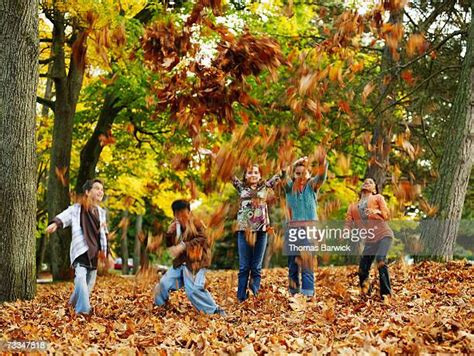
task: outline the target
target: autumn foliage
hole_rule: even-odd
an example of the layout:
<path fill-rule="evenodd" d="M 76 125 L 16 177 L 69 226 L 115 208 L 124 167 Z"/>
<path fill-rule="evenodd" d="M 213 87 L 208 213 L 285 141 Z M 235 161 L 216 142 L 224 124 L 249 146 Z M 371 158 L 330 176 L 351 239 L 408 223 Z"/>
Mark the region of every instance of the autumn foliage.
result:
<path fill-rule="evenodd" d="M 290 297 L 287 291 L 287 269 L 264 270 L 260 295 L 243 303 L 236 303 L 236 271 L 216 271 L 208 274 L 209 289 L 217 301 L 228 313 L 228 318 L 198 314 L 189 302 L 183 290 L 171 294 L 170 306 L 167 310 L 152 306 L 152 289 L 157 280 L 156 272 L 130 279 L 118 277 L 100 277 L 90 300 L 95 311 L 89 319 L 76 315 L 66 305 L 73 283 L 40 285 L 35 300 L 4 304 L 0 309 L 0 326 L 3 340 L 42 340 L 50 342 L 50 351 L 71 354 L 80 352 L 131 353 L 156 352 L 163 354 L 178 352 L 212 353 L 223 352 L 233 354 L 240 352 L 247 355 L 267 353 L 315 352 L 325 354 L 337 352 L 349 354 L 356 352 L 381 353 L 460 353 L 469 354 L 474 348 L 472 309 L 474 279 L 473 266 L 464 262 L 441 264 L 426 262 L 409 267 L 399 263 L 391 265 L 394 296 L 389 302 L 381 302 L 376 290 L 370 298 L 362 297 L 358 292 L 356 267 L 320 268 L 316 270 L 316 297 L 312 300 Z M 378 285 L 374 272 L 374 286 Z"/>
<path fill-rule="evenodd" d="M 157 111 L 169 110 L 173 119 L 177 120 L 179 126 L 187 128 L 190 136 L 195 138 L 200 134 L 204 118 L 211 122 L 210 132 L 215 119 L 219 130 L 225 132 L 232 130 L 235 126 L 233 103 L 239 103 L 245 108 L 259 103 L 248 94 L 249 88 L 244 79 L 249 76 L 256 76 L 267 69 L 275 78 L 278 67 L 285 62 L 277 42 L 267 37 L 253 35 L 246 30 L 239 36 L 234 35 L 228 28 L 221 24 L 215 24 L 206 14 L 206 10 L 219 14 L 219 5 L 214 2 L 199 1 L 182 28 L 178 28 L 170 21 L 158 22 L 147 28 L 141 41 L 145 63 L 152 69 L 163 74 L 162 79 L 154 88 Z M 199 61 L 200 56 L 206 55 L 192 37 L 193 31 L 199 31 L 203 33 L 217 37 L 216 56 L 208 63 Z M 195 139 L 195 144 L 199 147 L 199 141 Z"/>

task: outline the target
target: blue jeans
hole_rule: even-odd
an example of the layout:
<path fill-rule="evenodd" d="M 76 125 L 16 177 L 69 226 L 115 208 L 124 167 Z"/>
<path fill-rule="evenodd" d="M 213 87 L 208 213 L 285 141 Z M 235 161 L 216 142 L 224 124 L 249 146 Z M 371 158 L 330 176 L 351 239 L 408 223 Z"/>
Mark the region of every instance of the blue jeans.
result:
<path fill-rule="evenodd" d="M 257 295 L 260 287 L 261 277 L 261 272 L 263 260 L 267 243 L 267 233 L 263 231 L 254 232 L 257 234 L 254 246 L 250 245 L 247 240 L 244 231 L 238 231 L 237 236 L 239 259 L 238 287 L 237 296 L 238 300 L 242 302 L 248 298 L 247 287 L 249 287 L 253 294 Z"/>
<path fill-rule="evenodd" d="M 192 304 L 198 311 L 202 311 L 207 314 L 219 313 L 219 309 L 212 296 L 205 288 L 205 277 L 206 269 L 201 269 L 194 275 L 184 264 L 176 268 L 171 267 L 161 278 L 155 289 L 155 294 L 154 301 L 157 306 L 162 306 L 169 300 L 169 291 L 175 291 L 184 286 L 185 292 L 188 298 Z"/>
<path fill-rule="evenodd" d="M 76 313 L 82 313 L 89 314 L 91 309 L 89 298 L 95 283 L 97 274 L 97 270 L 93 269 L 89 269 L 79 264 L 74 264 L 75 271 L 74 290 L 70 298 L 69 302 L 75 309 Z"/>
<path fill-rule="evenodd" d="M 304 263 L 301 267 L 301 273 L 300 271 L 300 267 L 297 261 L 298 256 L 289 256 L 288 259 L 289 283 L 289 292 L 293 295 L 297 293 L 301 293 L 306 296 L 314 296 L 314 276 L 313 263 L 309 263 L 307 267 Z M 301 276 L 301 285 L 300 282 L 300 274 Z"/>

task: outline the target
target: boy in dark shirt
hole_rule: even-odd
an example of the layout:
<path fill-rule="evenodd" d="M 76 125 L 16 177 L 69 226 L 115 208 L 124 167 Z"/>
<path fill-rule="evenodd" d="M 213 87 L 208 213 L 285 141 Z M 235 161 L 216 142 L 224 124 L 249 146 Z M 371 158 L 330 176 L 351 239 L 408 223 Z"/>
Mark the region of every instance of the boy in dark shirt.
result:
<path fill-rule="evenodd" d="M 161 278 L 155 289 L 154 303 L 158 306 L 162 306 L 168 301 L 170 290 L 176 290 L 184 286 L 186 294 L 191 302 L 198 310 L 208 314 L 218 314 L 225 315 L 224 311 L 217 306 L 211 295 L 205 288 L 205 278 L 206 268 L 210 265 L 211 257 L 209 244 L 205 235 L 203 223 L 193 217 L 190 210 L 190 205 L 188 201 L 184 200 L 177 200 L 172 203 L 172 208 L 175 219 L 170 226 L 165 236 L 166 242 L 170 255 L 174 258 L 172 267 Z"/>

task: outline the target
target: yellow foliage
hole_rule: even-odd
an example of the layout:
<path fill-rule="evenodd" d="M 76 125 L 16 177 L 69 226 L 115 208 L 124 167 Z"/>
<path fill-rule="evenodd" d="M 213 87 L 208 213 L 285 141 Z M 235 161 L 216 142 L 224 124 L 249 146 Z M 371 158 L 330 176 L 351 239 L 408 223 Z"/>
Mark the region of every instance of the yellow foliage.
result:
<path fill-rule="evenodd" d="M 160 189 L 159 194 L 153 195 L 151 200 L 153 205 L 159 206 L 164 212 L 166 216 L 173 218 L 173 213 L 171 208 L 171 204 L 174 200 L 186 198 L 182 193 L 171 190 Z"/>

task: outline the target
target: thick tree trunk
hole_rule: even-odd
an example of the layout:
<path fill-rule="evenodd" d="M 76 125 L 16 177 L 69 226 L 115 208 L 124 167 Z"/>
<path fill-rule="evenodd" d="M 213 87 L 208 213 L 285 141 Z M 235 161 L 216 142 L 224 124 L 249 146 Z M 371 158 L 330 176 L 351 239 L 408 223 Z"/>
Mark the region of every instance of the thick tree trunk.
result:
<path fill-rule="evenodd" d="M 127 210 L 126 209 L 123 213 L 121 232 L 121 247 L 122 269 L 122 274 L 126 275 L 129 274 L 128 261 L 129 256 L 128 247 L 128 239 L 127 235 L 128 233 L 129 219 L 129 215 Z"/>
<path fill-rule="evenodd" d="M 437 207 L 438 211 L 435 217 L 424 222 L 422 226 L 421 238 L 425 254 L 436 259 L 450 260 L 453 256 L 453 251 L 458 231 L 464 203 L 474 159 L 474 34 L 474 26 L 471 21 L 467 44 L 467 49 L 449 122 L 446 132 L 449 136 L 449 143 L 445 148 L 440 162 L 438 179 L 435 184 L 432 205 Z M 474 15 L 474 2 L 471 2 L 471 14 Z"/>
<path fill-rule="evenodd" d="M 53 219 L 56 215 L 68 207 L 70 203 L 69 188 L 69 173 L 71 155 L 73 122 L 84 73 L 84 64 L 85 49 L 83 43 L 78 43 L 78 47 L 70 56 L 68 73 L 66 76 L 65 45 L 66 41 L 65 30 L 65 21 L 63 12 L 54 10 L 53 49 L 55 58 L 52 72 L 54 80 L 56 92 L 55 111 L 51 157 L 47 191 L 48 213 L 49 220 Z M 69 252 L 71 237 L 70 229 L 64 229 L 52 234 L 50 239 L 51 249 L 51 256 L 52 272 L 54 280 L 69 279 L 73 276 L 70 269 Z M 78 32 L 73 38 L 82 39 L 82 33 Z"/>
<path fill-rule="evenodd" d="M 140 235 L 144 234 L 143 233 L 142 229 L 143 221 L 143 215 L 138 215 L 136 219 L 136 231 L 134 245 L 134 255 L 133 259 L 134 263 L 134 272 L 136 275 L 139 270 L 140 265 L 141 249 Z"/>
<path fill-rule="evenodd" d="M 13 301 L 17 299 L 32 299 L 36 291 L 35 255 L 36 196 L 35 114 L 38 71 L 38 13 L 37 2 L 32 0 L 0 0 L 0 162 L 0 301 Z"/>
<path fill-rule="evenodd" d="M 81 151 L 80 158 L 80 166 L 75 189 L 77 193 L 80 193 L 82 185 L 89 179 L 93 179 L 95 176 L 95 169 L 102 151 L 103 147 L 100 143 L 100 136 L 102 135 L 107 136 L 112 127 L 114 121 L 117 116 L 124 106 L 118 104 L 119 101 L 116 95 L 112 93 L 108 93 L 105 98 L 100 115 L 99 119 L 92 135 L 88 140 L 86 144 Z"/>

